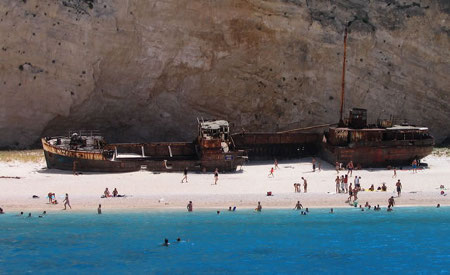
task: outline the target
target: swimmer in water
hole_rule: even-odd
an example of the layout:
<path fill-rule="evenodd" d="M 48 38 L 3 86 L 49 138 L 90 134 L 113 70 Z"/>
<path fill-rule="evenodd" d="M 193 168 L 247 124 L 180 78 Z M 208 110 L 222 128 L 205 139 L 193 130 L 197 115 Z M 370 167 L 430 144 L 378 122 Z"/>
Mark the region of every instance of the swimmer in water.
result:
<path fill-rule="evenodd" d="M 257 209 L 256 207 L 255 211 L 260 212 L 262 211 L 262 207 L 260 202 L 258 202 Z"/>
<path fill-rule="evenodd" d="M 436 208 L 440 208 L 440 204 L 437 204 Z"/>
<path fill-rule="evenodd" d="M 101 204 L 100 203 L 97 210 L 98 212 L 98 214 L 102 214 Z"/>
<path fill-rule="evenodd" d="M 177 242 L 181 242 L 181 240 L 178 236 L 177 241 Z"/>
<path fill-rule="evenodd" d="M 167 238 L 165 238 L 163 245 L 164 246 L 168 247 L 170 244 Z"/>
<path fill-rule="evenodd" d="M 330 214 L 333 214 L 334 212 L 332 207 L 330 210 Z"/>
<path fill-rule="evenodd" d="M 32 217 L 31 213 L 29 213 L 28 216 L 30 219 Z"/>
<path fill-rule="evenodd" d="M 297 202 L 293 210 L 301 210 L 303 207 L 301 203 L 299 202 L 301 201 L 297 201 Z"/>

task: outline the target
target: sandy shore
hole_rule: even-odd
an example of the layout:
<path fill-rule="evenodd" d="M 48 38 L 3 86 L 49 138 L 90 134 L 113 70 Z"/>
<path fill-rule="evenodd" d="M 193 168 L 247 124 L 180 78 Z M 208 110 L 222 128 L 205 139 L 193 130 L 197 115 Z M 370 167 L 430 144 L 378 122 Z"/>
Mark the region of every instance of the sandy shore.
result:
<path fill-rule="evenodd" d="M 218 184 L 214 185 L 213 174 L 189 173 L 187 183 L 180 183 L 183 173 L 155 173 L 144 171 L 130 173 L 114 174 L 84 173 L 75 177 L 71 172 L 46 169 L 45 163 L 0 162 L 0 205 L 6 212 L 29 211 L 61 211 L 64 194 L 69 193 L 72 211 L 96 211 L 98 204 L 102 204 L 103 211 L 112 210 L 132 210 L 185 208 L 188 201 L 192 200 L 195 208 L 204 208 L 225 209 L 232 205 L 241 208 L 254 208 L 259 200 L 265 208 L 292 208 L 299 199 L 304 207 L 350 207 L 345 203 L 348 194 L 335 194 L 335 184 L 336 172 L 332 166 L 322 161 L 322 171 L 312 172 L 312 166 L 309 159 L 281 161 L 273 179 L 267 176 L 274 163 L 262 162 L 252 162 L 236 173 L 220 174 Z M 361 176 L 361 186 L 367 189 L 372 183 L 376 187 L 385 182 L 388 188 L 388 192 L 360 192 L 358 196 L 360 204 L 367 201 L 372 205 L 378 204 L 385 207 L 390 196 L 394 195 L 397 206 L 435 206 L 438 202 L 442 205 L 450 205 L 450 196 L 441 196 L 439 188 L 440 184 L 450 189 L 450 158 L 430 156 L 423 160 L 430 166 L 414 174 L 409 170 L 397 170 L 397 178 L 393 178 L 393 171 L 384 169 L 365 169 L 353 172 L 353 176 Z M 120 194 L 127 194 L 126 198 L 100 198 L 107 186 L 111 191 L 116 187 Z M 308 180 L 308 193 L 294 193 L 293 183 L 301 183 L 301 176 Z M 394 193 L 396 179 L 401 179 L 403 187 L 402 196 L 398 199 Z M 60 205 L 50 205 L 46 197 L 48 192 L 55 193 Z M 265 196 L 269 190 L 274 196 Z M 38 195 L 39 199 L 33 199 L 32 195 Z M 340 175 L 347 172 L 341 171 Z"/>

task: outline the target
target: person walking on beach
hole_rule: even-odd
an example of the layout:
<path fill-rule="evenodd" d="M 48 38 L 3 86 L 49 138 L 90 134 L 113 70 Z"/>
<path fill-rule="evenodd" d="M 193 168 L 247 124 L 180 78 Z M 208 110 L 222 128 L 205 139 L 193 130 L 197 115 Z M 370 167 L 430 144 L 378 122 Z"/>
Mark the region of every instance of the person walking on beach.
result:
<path fill-rule="evenodd" d="M 398 197 L 400 197 L 402 188 L 402 183 L 401 185 L 400 179 L 399 179 L 396 184 L 397 194 L 398 192 Z"/>
<path fill-rule="evenodd" d="M 273 166 L 270 170 L 269 175 L 268 173 L 268 177 L 274 177 L 273 171 L 274 173 L 274 169 Z"/>
<path fill-rule="evenodd" d="M 184 174 L 183 178 L 181 182 L 182 184 L 184 181 L 185 179 L 187 184 L 188 182 L 187 177 L 188 169 L 186 166 L 183 173 Z"/>
<path fill-rule="evenodd" d="M 68 205 L 71 210 L 70 200 L 69 202 L 69 196 L 67 192 L 65 195 L 65 199 L 63 200 L 64 204 L 64 210 L 66 210 L 66 208 Z"/>
<path fill-rule="evenodd" d="M 274 164 L 275 169 L 276 169 L 280 168 L 278 166 L 278 162 L 276 158 L 275 157 Z"/>
<path fill-rule="evenodd" d="M 193 210 L 193 205 L 192 201 L 189 201 L 188 205 L 187 203 L 187 210 L 188 212 L 192 212 Z"/>
<path fill-rule="evenodd" d="M 412 169 L 413 173 L 417 173 L 417 161 L 415 158 L 412 162 Z"/>
<path fill-rule="evenodd" d="M 217 185 L 219 175 L 218 170 L 218 168 L 216 168 L 214 174 L 214 178 L 215 180 L 214 185 Z"/>
<path fill-rule="evenodd" d="M 297 201 L 297 202 L 293 210 L 299 210 L 303 208 L 302 203 L 301 205 L 300 201 Z"/>
<path fill-rule="evenodd" d="M 344 189 L 345 193 L 348 193 L 348 175 L 345 175 L 344 180 Z"/>
<path fill-rule="evenodd" d="M 393 174 L 392 178 L 396 178 L 397 176 L 397 169 L 395 166 L 393 169 Z"/>
<path fill-rule="evenodd" d="M 321 162 L 319 159 L 318 164 L 318 169 L 320 173 L 321 170 Z"/>
<path fill-rule="evenodd" d="M 101 205 L 100 203 L 97 210 L 98 212 L 98 214 L 102 214 Z"/>
<path fill-rule="evenodd" d="M 315 172 L 316 166 L 316 160 L 313 156 L 312 160 L 312 164 L 313 172 Z"/>
<path fill-rule="evenodd" d="M 336 161 L 335 163 L 335 167 L 337 174 L 339 174 L 340 164 L 340 163 Z"/>
<path fill-rule="evenodd" d="M 349 173 L 351 177 L 352 176 L 352 172 L 354 168 L 354 166 L 353 161 L 351 161 L 347 164 L 347 170 L 348 168 L 347 176 Z"/>
<path fill-rule="evenodd" d="M 348 191 L 349 195 L 348 199 L 346 200 L 349 202 L 350 202 L 353 195 L 352 183 L 350 183 Z"/>
<path fill-rule="evenodd" d="M 345 178 L 343 174 L 341 177 L 340 186 L 341 184 L 340 188 L 340 192 L 343 193 L 345 192 L 345 186 L 344 182 Z"/>
<path fill-rule="evenodd" d="M 255 211 L 260 212 L 261 212 L 262 208 L 261 204 L 258 200 L 258 204 L 256 209 L 255 210 Z"/>
<path fill-rule="evenodd" d="M 307 181 L 304 177 L 300 178 L 304 181 L 303 182 L 304 193 L 307 193 Z"/>
<path fill-rule="evenodd" d="M 360 189 L 355 187 L 353 190 L 353 194 L 354 200 L 353 199 L 354 202 L 358 200 L 357 193 L 358 195 L 359 190 Z"/>
<path fill-rule="evenodd" d="M 392 195 L 391 198 L 388 199 L 388 208 L 394 207 L 395 203 L 394 197 Z"/>
<path fill-rule="evenodd" d="M 340 187 L 340 179 L 338 175 L 335 180 L 336 186 L 336 193 L 340 193 L 340 189 L 339 191 Z"/>

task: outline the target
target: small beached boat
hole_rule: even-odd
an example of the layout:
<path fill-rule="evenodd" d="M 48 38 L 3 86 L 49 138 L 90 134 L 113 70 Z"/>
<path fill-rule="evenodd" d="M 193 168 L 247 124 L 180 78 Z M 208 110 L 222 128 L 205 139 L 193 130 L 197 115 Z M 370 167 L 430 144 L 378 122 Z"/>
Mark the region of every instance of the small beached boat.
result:
<path fill-rule="evenodd" d="M 235 171 L 238 166 L 242 166 L 246 158 L 246 152 L 242 150 L 235 150 L 229 132 L 229 125 L 227 121 L 221 120 L 212 120 L 208 121 L 198 120 L 198 137 L 192 142 L 162 142 L 140 143 L 121 143 L 107 144 L 102 136 L 94 131 L 85 131 L 71 132 L 69 136 L 47 137 L 41 139 L 48 168 L 55 169 L 89 172 L 129 172 L 144 169 L 152 171 L 182 171 L 186 168 L 190 171 L 214 171 L 217 167 L 218 171 Z"/>

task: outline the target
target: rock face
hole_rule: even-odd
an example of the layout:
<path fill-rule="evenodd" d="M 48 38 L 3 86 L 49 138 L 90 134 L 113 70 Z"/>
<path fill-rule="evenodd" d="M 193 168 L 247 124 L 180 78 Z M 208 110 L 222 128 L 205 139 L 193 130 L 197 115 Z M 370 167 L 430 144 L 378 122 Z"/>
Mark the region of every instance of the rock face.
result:
<path fill-rule="evenodd" d="M 196 136 L 196 117 L 228 119 L 236 130 L 271 131 L 338 121 L 339 110 L 344 28 L 348 25 L 348 33 L 345 110 L 354 107 L 368 108 L 370 121 L 392 115 L 429 128 L 438 141 L 450 136 L 450 2 L 446 0 L 333 0 L 323 1 L 301 0 L 66 0 L 1 0 L 0 5 L 0 147 L 26 147 L 36 143 L 40 136 L 59 134 L 75 129 L 100 129 L 110 141 L 190 140 Z"/>

